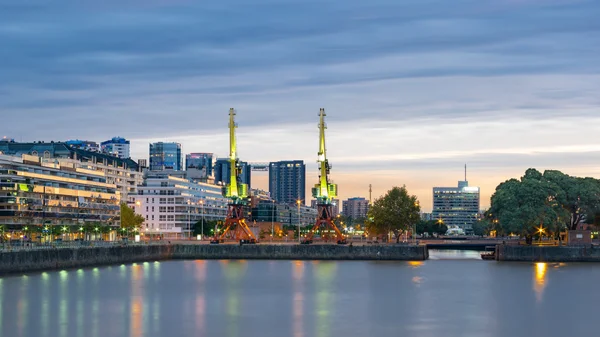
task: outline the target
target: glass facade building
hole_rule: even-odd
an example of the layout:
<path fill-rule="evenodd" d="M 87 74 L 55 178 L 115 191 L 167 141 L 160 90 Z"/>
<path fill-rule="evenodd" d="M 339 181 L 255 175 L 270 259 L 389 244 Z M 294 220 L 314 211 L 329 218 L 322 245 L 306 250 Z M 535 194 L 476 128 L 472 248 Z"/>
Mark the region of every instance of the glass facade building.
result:
<path fill-rule="evenodd" d="M 215 164 L 214 171 L 215 183 L 221 183 L 224 185 L 228 184 L 230 179 L 230 163 L 229 159 L 225 158 L 218 158 Z M 237 163 L 241 168 L 241 183 L 247 184 L 249 189 L 251 187 L 251 169 L 250 165 L 246 162 L 241 161 Z"/>
<path fill-rule="evenodd" d="M 183 170 L 182 156 L 181 149 L 181 144 L 177 143 L 168 143 L 159 142 L 150 144 L 149 149 L 149 155 L 150 163 L 149 168 L 151 171 L 172 170 L 178 171 Z"/>
<path fill-rule="evenodd" d="M 463 229 L 466 234 L 472 233 L 472 227 L 474 222 L 478 220 L 480 204 L 480 191 L 479 187 L 469 187 L 467 181 L 459 181 L 458 187 L 433 187 L 433 210 L 431 215 L 433 220 L 441 220 L 449 228 L 458 228 Z"/>
<path fill-rule="evenodd" d="M 57 163 L 46 163 L 38 156 L 24 155 L 20 157 L 0 155 L 0 224 L 5 225 L 4 231 L 10 230 L 25 231 L 54 225 L 58 225 L 65 230 L 72 231 L 74 226 L 95 225 L 107 225 L 118 227 L 120 211 L 119 192 L 114 184 L 107 183 L 105 175 L 101 172 L 76 168 L 68 166 L 64 167 Z"/>
<path fill-rule="evenodd" d="M 269 165 L 269 191 L 272 198 L 281 203 L 290 204 L 295 204 L 297 200 L 300 200 L 302 204 L 306 204 L 305 196 L 306 188 L 305 183 L 306 175 L 304 162 L 301 160 L 295 160 L 293 161 L 287 161 L 271 162 Z"/>

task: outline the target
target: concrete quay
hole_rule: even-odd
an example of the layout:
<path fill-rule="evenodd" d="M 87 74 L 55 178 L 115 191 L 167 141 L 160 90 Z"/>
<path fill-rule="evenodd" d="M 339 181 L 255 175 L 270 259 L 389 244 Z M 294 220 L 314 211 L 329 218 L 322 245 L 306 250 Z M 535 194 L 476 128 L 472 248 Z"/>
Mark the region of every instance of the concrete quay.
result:
<path fill-rule="evenodd" d="M 501 244 L 496 246 L 495 251 L 496 261 L 503 261 L 530 262 L 600 262 L 600 246 L 585 246 L 531 246 L 505 245 Z"/>
<path fill-rule="evenodd" d="M 423 245 L 367 245 L 359 246 L 318 244 L 314 245 L 270 245 L 266 244 L 246 245 L 222 244 L 218 245 L 198 244 L 170 244 L 141 244 L 119 245 L 100 247 L 74 247 L 35 249 L 23 249 L 0 252 L 0 274 L 19 273 L 48 270 L 55 270 L 103 265 L 162 260 L 183 259 L 229 259 L 310 260 L 388 260 L 405 261 L 425 260 L 429 257 L 427 247 Z"/>

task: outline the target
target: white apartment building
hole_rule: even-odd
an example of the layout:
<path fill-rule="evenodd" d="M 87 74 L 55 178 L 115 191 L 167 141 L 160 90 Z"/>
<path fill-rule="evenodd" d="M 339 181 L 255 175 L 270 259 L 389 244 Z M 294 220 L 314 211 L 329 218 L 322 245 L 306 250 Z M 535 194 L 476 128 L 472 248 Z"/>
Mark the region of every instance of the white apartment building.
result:
<path fill-rule="evenodd" d="M 145 220 L 142 231 L 145 235 L 159 235 L 164 238 L 180 238 L 189 237 L 195 223 L 199 221 L 224 220 L 227 213 L 228 200 L 222 196 L 221 186 L 203 183 L 194 182 L 187 179 L 173 176 L 160 172 L 149 172 L 143 184 L 138 187 L 138 194 L 129 196 L 129 201 L 136 213 L 142 215 Z M 211 234 L 205 232 L 205 236 Z"/>
<path fill-rule="evenodd" d="M 102 142 L 100 146 L 102 152 L 116 156 L 122 159 L 130 158 L 130 141 L 125 139 L 121 137 L 113 137 L 112 139 Z"/>

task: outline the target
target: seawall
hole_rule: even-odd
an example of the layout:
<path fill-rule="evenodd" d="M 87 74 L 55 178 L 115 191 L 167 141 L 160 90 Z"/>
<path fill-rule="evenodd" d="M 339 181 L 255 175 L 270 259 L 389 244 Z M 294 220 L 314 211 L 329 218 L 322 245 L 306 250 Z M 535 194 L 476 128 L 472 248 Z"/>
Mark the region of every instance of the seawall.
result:
<path fill-rule="evenodd" d="M 502 245 L 497 245 L 495 252 L 497 261 L 512 261 L 535 262 L 600 262 L 600 247 L 594 246 L 526 246 Z"/>
<path fill-rule="evenodd" d="M 78 247 L 39 249 L 29 249 L 0 252 L 0 274 L 39 271 L 136 262 L 177 259 L 268 259 L 291 260 L 426 260 L 428 255 L 427 247 L 423 245 L 418 246 L 396 245 L 351 246 L 326 245 L 234 245 L 230 244 L 218 245 L 183 244 L 163 245 L 155 244 L 151 245 L 136 245 L 101 247 Z"/>

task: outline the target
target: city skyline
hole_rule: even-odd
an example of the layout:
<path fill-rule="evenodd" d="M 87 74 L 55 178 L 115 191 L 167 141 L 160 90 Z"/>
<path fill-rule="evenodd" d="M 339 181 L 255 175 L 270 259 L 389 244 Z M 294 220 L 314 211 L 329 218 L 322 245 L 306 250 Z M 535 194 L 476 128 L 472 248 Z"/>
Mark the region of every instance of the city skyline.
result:
<path fill-rule="evenodd" d="M 194 4 L 155 1 L 124 4 L 120 2 L 47 4 L 40 2 L 28 7 L 0 5 L 0 44 L 12 46 L 3 51 L 0 111 L 0 134 L 22 141 L 79 139 L 101 141 L 119 135 L 131 141 L 131 157 L 148 159 L 148 144 L 160 141 L 182 143 L 182 153 L 214 152 L 218 158 L 227 155 L 227 112 L 230 107 L 237 109 L 239 159 L 250 162 L 305 160 L 307 193 L 317 179 L 318 113 L 322 106 L 327 114 L 327 149 L 332 168 L 331 177 L 339 186 L 340 199 L 358 196 L 368 197 L 368 185 L 373 184 L 373 200 L 395 185 L 406 185 L 409 192 L 418 196 L 425 211 L 431 211 L 431 187 L 456 185 L 463 177 L 463 164 L 468 164 L 470 185 L 481 187 L 481 206 L 485 209 L 496 186 L 507 179 L 520 177 L 528 167 L 560 170 L 571 175 L 600 178 L 600 143 L 595 135 L 600 132 L 599 99 L 596 94 L 600 90 L 599 25 L 595 15 L 600 5 L 592 1 L 457 1 L 450 7 L 442 1 L 371 1 L 368 5 L 353 1 L 316 4 L 292 1 L 277 6 L 262 0 L 249 5 L 241 1 Z M 268 174 L 254 174 L 252 186 L 268 190 Z"/>

